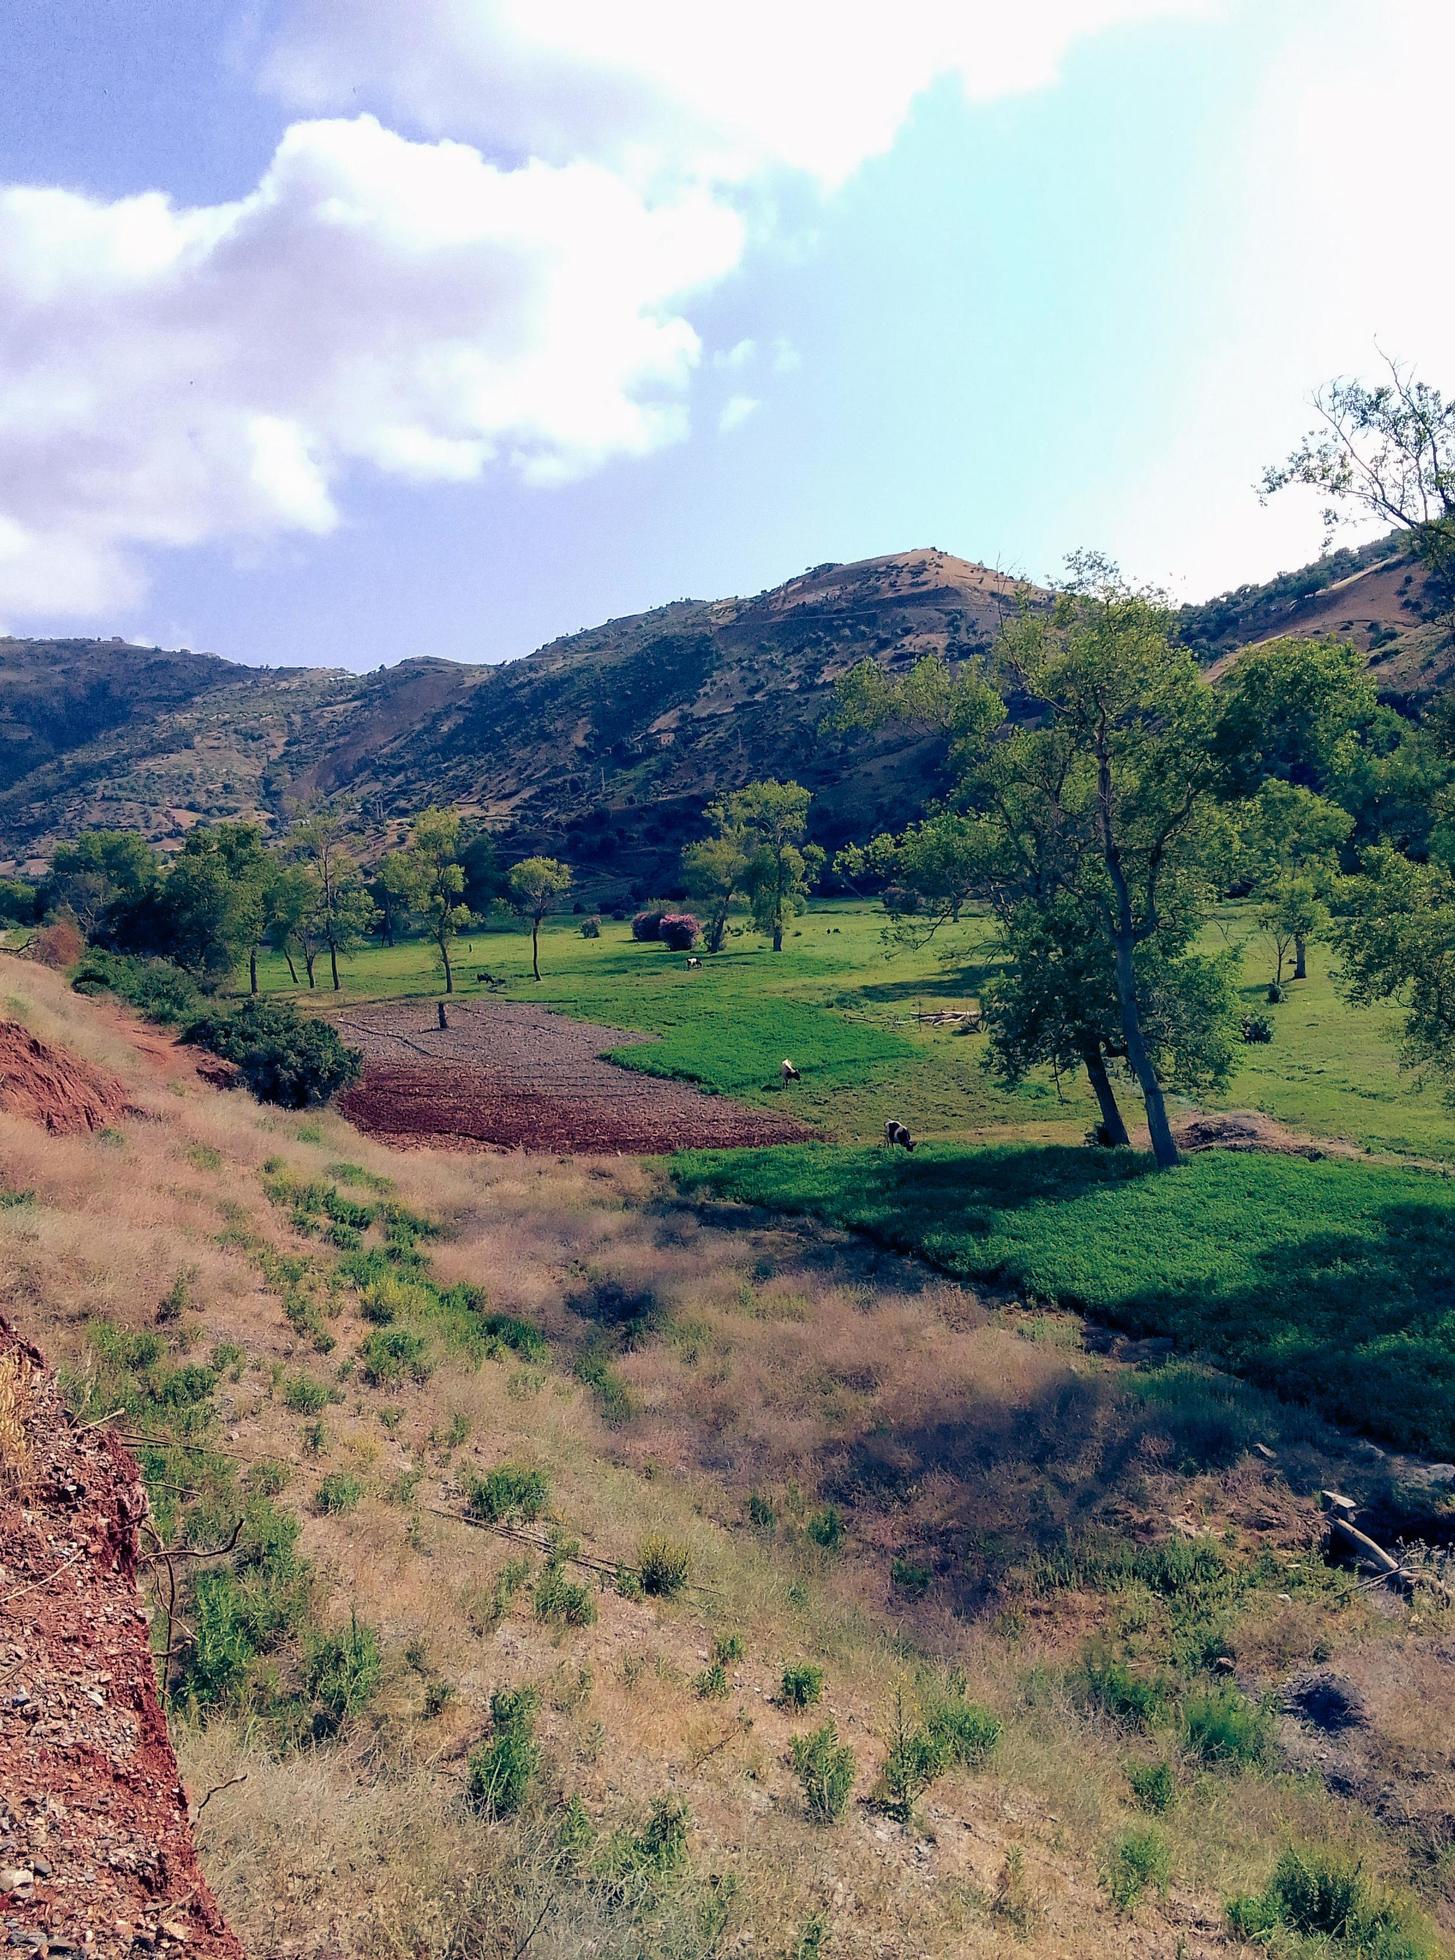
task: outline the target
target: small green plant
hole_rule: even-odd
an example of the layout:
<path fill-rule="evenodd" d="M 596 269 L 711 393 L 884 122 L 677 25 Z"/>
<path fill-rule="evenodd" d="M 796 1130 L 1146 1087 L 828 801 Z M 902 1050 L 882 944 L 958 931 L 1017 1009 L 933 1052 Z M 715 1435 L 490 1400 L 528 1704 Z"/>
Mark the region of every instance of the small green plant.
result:
<path fill-rule="evenodd" d="M 825 1673 L 822 1667 L 813 1663 L 803 1662 L 786 1667 L 781 1678 L 780 1700 L 785 1707 L 806 1708 L 818 1702 L 822 1696 L 825 1680 Z"/>
<path fill-rule="evenodd" d="M 437 1719 L 453 1701 L 455 1691 L 452 1683 L 439 1677 L 428 1680 L 425 1684 L 423 1702 L 423 1714 L 428 1719 Z"/>
<path fill-rule="evenodd" d="M 853 1749 L 839 1743 L 836 1725 L 830 1721 L 809 1735 L 794 1738 L 791 1744 L 791 1761 L 802 1785 L 809 1814 L 818 1822 L 828 1823 L 838 1822 L 846 1812 L 854 1781 L 856 1765 Z"/>
<path fill-rule="evenodd" d="M 931 1699 L 926 1708 L 926 1728 L 947 1763 L 966 1769 L 982 1768 L 998 1746 L 1002 1733 L 1002 1724 L 994 1714 L 956 1692 Z"/>
<path fill-rule="evenodd" d="M 773 1504 L 765 1497 L 758 1493 L 751 1493 L 748 1499 L 747 1512 L 749 1524 L 754 1530 L 770 1535 L 777 1527 L 777 1512 Z"/>
<path fill-rule="evenodd" d="M 498 1690 L 491 1698 L 492 1737 L 467 1757 L 468 1795 L 474 1806 L 495 1817 L 509 1816 L 518 1811 L 540 1763 L 540 1749 L 534 1738 L 534 1726 L 540 1700 L 534 1689 Z"/>
<path fill-rule="evenodd" d="M 1251 1767 L 1267 1762 L 1272 1750 L 1273 1736 L 1270 1716 L 1232 1687 L 1220 1687 L 1190 1696 L 1183 1706 L 1181 1721 L 1181 1743 L 1187 1755 L 1208 1766 Z"/>
<path fill-rule="evenodd" d="M 567 1578 L 563 1566 L 557 1561 L 548 1564 L 537 1585 L 534 1598 L 534 1612 L 538 1620 L 579 1628 L 596 1624 L 597 1609 L 594 1597 L 588 1587 Z"/>
<path fill-rule="evenodd" d="M 1318 1943 L 1317 1951 L 1347 1954 L 1350 1960 L 1435 1960 L 1443 1948 L 1415 1910 L 1369 1882 L 1358 1863 L 1330 1850 L 1291 1847 L 1282 1854 L 1263 1893 L 1231 1901 L 1227 1911 L 1231 1928 L 1238 1937 L 1264 1946 L 1284 1932 Z"/>
<path fill-rule="evenodd" d="M 306 1375 L 300 1374 L 285 1379 L 283 1387 L 283 1397 L 285 1405 L 291 1412 L 313 1415 L 320 1413 L 328 1404 L 331 1398 L 330 1390 L 323 1384 Z"/>
<path fill-rule="evenodd" d="M 690 1554 L 685 1546 L 661 1536 L 652 1536 L 643 1541 L 638 1549 L 636 1567 L 643 1592 L 648 1596 L 667 1599 L 675 1598 L 687 1584 L 690 1570 Z"/>
<path fill-rule="evenodd" d="M 1127 1777 L 1134 1801 L 1145 1811 L 1161 1814 L 1170 1810 L 1176 1802 L 1177 1792 L 1176 1778 L 1172 1767 L 1164 1761 L 1146 1764 L 1135 1764 L 1129 1767 Z"/>
<path fill-rule="evenodd" d="M 1114 1906 L 1123 1913 L 1132 1911 L 1149 1887 L 1165 1895 L 1171 1872 L 1171 1853 L 1165 1838 L 1156 1827 L 1148 1826 L 1121 1834 L 1110 1846 L 1103 1868 L 1103 1882 Z"/>
<path fill-rule="evenodd" d="M 912 1598 L 922 1598 L 928 1593 L 933 1580 L 933 1574 L 930 1569 L 905 1556 L 895 1556 L 891 1562 L 890 1574 L 893 1587 Z"/>
<path fill-rule="evenodd" d="M 372 1386 L 390 1388 L 400 1386 L 407 1381 L 422 1383 L 428 1379 L 432 1371 L 432 1364 L 428 1357 L 428 1343 L 424 1338 L 400 1328 L 379 1329 L 367 1337 L 360 1351 L 364 1379 Z"/>
<path fill-rule="evenodd" d="M 1147 1729 L 1166 1713 L 1171 1695 L 1171 1684 L 1161 1675 L 1135 1672 L 1123 1659 L 1093 1653 L 1082 1664 L 1073 1682 L 1088 1706 L 1128 1729 Z"/>
<path fill-rule="evenodd" d="M 492 1469 L 482 1477 L 471 1475 L 463 1479 L 467 1510 L 470 1516 L 485 1522 L 530 1522 L 540 1517 L 549 1502 L 549 1486 L 545 1475 L 538 1470 L 517 1464 L 503 1464 Z"/>
<path fill-rule="evenodd" d="M 694 1678 L 694 1691 L 699 1699 L 722 1699 L 727 1697 L 731 1691 L 726 1671 L 722 1663 L 714 1661 Z"/>
<path fill-rule="evenodd" d="M 324 1475 L 314 1496 L 314 1510 L 320 1514 L 343 1514 L 356 1507 L 363 1495 L 363 1483 L 357 1478 L 340 1470 Z"/>
<path fill-rule="evenodd" d="M 827 1505 L 810 1518 L 805 1528 L 809 1539 L 826 1552 L 837 1552 L 842 1546 L 845 1535 L 845 1527 L 841 1513 L 832 1505 Z"/>
<path fill-rule="evenodd" d="M 948 1756 L 944 1745 L 926 1727 L 913 1723 L 907 1714 L 903 1689 L 897 1689 L 887 1753 L 875 1788 L 875 1801 L 882 1810 L 907 1828 L 913 1820 L 914 1808 L 921 1794 L 945 1769 Z"/>
<path fill-rule="evenodd" d="M 745 1651 L 742 1637 L 737 1631 L 718 1635 L 714 1642 L 712 1652 L 714 1663 L 724 1666 L 730 1665 L 741 1660 Z"/>
<path fill-rule="evenodd" d="M 338 1635 L 316 1635 L 307 1645 L 303 1675 L 304 1688 L 312 1703 L 312 1733 L 316 1740 L 335 1735 L 347 1720 L 367 1707 L 377 1690 L 382 1669 L 377 1633 L 354 1617 L 347 1631 Z"/>

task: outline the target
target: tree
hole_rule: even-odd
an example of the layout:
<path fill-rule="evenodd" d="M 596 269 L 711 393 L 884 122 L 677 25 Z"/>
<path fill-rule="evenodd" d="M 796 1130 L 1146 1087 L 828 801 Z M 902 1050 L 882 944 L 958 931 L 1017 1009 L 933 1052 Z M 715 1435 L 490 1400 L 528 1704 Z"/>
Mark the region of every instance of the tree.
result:
<path fill-rule="evenodd" d="M 407 907 L 421 915 L 434 941 L 443 971 L 446 993 L 453 993 L 453 970 L 450 955 L 450 942 L 469 921 L 472 913 L 463 900 L 467 875 L 460 860 L 461 822 L 456 812 L 433 808 L 422 812 L 412 827 L 408 846 L 398 871 Z"/>
<path fill-rule="evenodd" d="M 1326 498 L 1323 515 L 1326 531 L 1332 533 L 1345 515 L 1373 518 L 1408 532 L 1416 552 L 1429 570 L 1442 608 L 1448 616 L 1455 608 L 1455 400 L 1445 401 L 1439 391 L 1417 378 L 1411 367 L 1385 356 L 1388 378 L 1371 384 L 1343 377 L 1318 388 L 1312 400 L 1320 420 L 1283 463 L 1265 469 L 1261 487 L 1264 499 L 1293 484 L 1313 489 Z"/>
<path fill-rule="evenodd" d="M 690 895 L 700 903 L 706 916 L 706 950 L 710 953 L 720 952 L 733 900 L 743 891 L 750 851 L 740 822 L 735 821 L 726 802 L 719 800 L 709 805 L 705 814 L 714 828 L 711 835 L 687 846 L 682 859 L 683 877 Z"/>
<path fill-rule="evenodd" d="M 1025 982 L 1047 934 L 1056 948 L 1064 985 L 1042 995 L 1038 1011 L 1060 1002 L 1055 1042 L 1070 1045 L 1083 1030 L 1072 991 L 1083 969 L 1111 988 L 1118 1048 L 1141 1093 L 1155 1160 L 1163 1169 L 1177 1162 L 1158 1063 L 1172 1028 L 1187 1051 L 1214 1053 L 1223 1006 L 1208 974 L 1190 965 L 1188 949 L 1214 887 L 1210 863 L 1225 772 L 1216 750 L 1217 706 L 1188 651 L 1173 642 L 1171 618 L 1156 596 L 1131 590 L 1105 560 L 1087 554 L 1071 562 L 1071 578 L 1048 606 L 1026 603 L 1002 633 L 995 676 L 924 660 L 903 681 L 861 664 L 840 691 L 845 717 L 861 721 L 895 713 L 928 720 L 949 732 L 959 782 L 947 814 L 959 821 L 958 859 L 942 835 L 923 861 L 949 904 L 955 881 L 994 904 Z M 1009 719 L 1006 696 L 1016 699 L 1019 721 Z"/>
<path fill-rule="evenodd" d="M 1276 958 L 1275 984 L 1282 986 L 1284 958 L 1292 947 L 1295 979 L 1305 979 L 1307 943 L 1327 920 L 1327 898 L 1338 871 L 1338 852 L 1352 834 L 1353 820 L 1347 811 L 1311 790 L 1271 777 L 1239 813 L 1239 844 L 1250 888 L 1259 902 L 1259 924 L 1273 942 Z"/>
<path fill-rule="evenodd" d="M 1340 986 L 1354 1005 L 1394 999 L 1406 1010 L 1401 1052 L 1407 1066 L 1441 1075 L 1455 1101 L 1455 876 L 1442 864 L 1416 865 L 1387 845 L 1367 852 L 1359 874 L 1345 881 L 1340 891 L 1335 936 L 1341 957 Z"/>
<path fill-rule="evenodd" d="M 739 836 L 747 857 L 741 877 L 757 930 L 771 938 L 774 952 L 781 952 L 786 921 L 802 912 L 824 861 L 823 849 L 806 841 L 810 791 L 794 782 L 764 781 L 753 783 L 722 800 L 724 816 L 720 834 Z"/>
<path fill-rule="evenodd" d="M 120 902 L 138 900 L 155 889 L 161 877 L 160 857 L 138 832 L 119 830 L 96 830 L 57 846 L 53 855 L 49 882 L 54 901 L 72 910 L 83 932 L 89 937 L 112 906 Z"/>
<path fill-rule="evenodd" d="M 307 815 L 295 827 L 292 846 L 309 870 L 313 883 L 313 906 L 299 930 L 300 937 L 307 935 L 329 951 L 333 989 L 340 989 L 339 955 L 358 946 L 371 928 L 375 909 L 356 861 L 345 845 L 343 818 L 338 811 L 320 807 Z M 313 957 L 304 939 L 310 987 L 313 983 Z"/>
<path fill-rule="evenodd" d="M 531 921 L 533 973 L 535 980 L 540 981 L 538 941 L 540 923 L 569 889 L 572 879 L 571 868 L 552 858 L 537 856 L 525 859 L 513 867 L 508 875 L 512 903 L 517 912 Z"/>
<path fill-rule="evenodd" d="M 275 861 L 271 864 L 270 875 L 264 894 L 264 936 L 268 943 L 285 958 L 293 985 L 298 986 L 298 976 L 293 957 L 293 949 L 296 945 L 305 956 L 309 988 L 313 988 L 316 945 L 309 926 L 316 910 L 316 890 L 314 878 L 305 866 Z"/>
<path fill-rule="evenodd" d="M 229 845 L 220 844 L 209 834 L 194 832 L 175 860 L 160 891 L 145 907 L 155 917 L 154 942 L 148 949 L 165 955 L 212 987 L 227 979 L 257 943 L 262 934 L 264 918 L 262 887 L 257 879 L 234 876 Z"/>
<path fill-rule="evenodd" d="M 248 961 L 250 994 L 258 995 L 257 950 L 267 928 L 267 896 L 274 868 L 265 846 L 262 831 L 257 825 L 244 822 L 222 822 L 212 825 L 199 825 L 189 833 L 172 875 L 190 858 L 215 857 L 222 867 L 230 886 L 231 902 L 225 931 L 244 942 Z"/>
<path fill-rule="evenodd" d="M 1253 794 L 1270 776 L 1321 792 L 1350 772 L 1378 712 L 1376 693 L 1357 651 L 1346 644 L 1284 637 L 1248 649 L 1239 656 L 1223 685 L 1216 743 L 1231 792 Z"/>
<path fill-rule="evenodd" d="M 497 848 L 492 834 L 479 819 L 461 822 L 458 855 L 464 874 L 463 901 L 473 915 L 484 917 L 506 893 L 507 881 L 500 867 Z"/>
<path fill-rule="evenodd" d="M 379 927 L 385 945 L 392 947 L 396 940 L 396 934 L 406 929 L 412 907 L 415 888 L 413 865 L 405 851 L 395 850 L 384 854 L 379 861 L 374 878 L 369 888 L 378 913 Z"/>

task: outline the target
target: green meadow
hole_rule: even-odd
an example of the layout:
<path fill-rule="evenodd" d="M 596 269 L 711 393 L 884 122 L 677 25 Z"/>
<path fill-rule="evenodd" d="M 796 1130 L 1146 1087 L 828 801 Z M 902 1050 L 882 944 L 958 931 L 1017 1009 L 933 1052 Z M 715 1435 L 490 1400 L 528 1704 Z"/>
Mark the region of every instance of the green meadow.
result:
<path fill-rule="evenodd" d="M 916 1016 L 973 1007 L 987 972 L 988 925 L 975 918 L 917 949 L 885 944 L 883 911 L 864 902 L 815 904 L 776 957 L 757 936 L 738 930 L 698 972 L 662 946 L 632 942 L 626 923 L 603 920 L 600 939 L 584 939 L 570 914 L 548 921 L 542 932 L 542 981 L 531 980 L 529 937 L 510 927 L 473 934 L 457 950 L 457 987 L 463 996 L 534 1000 L 567 1014 L 656 1037 L 619 1053 L 624 1065 L 692 1080 L 711 1090 L 778 1108 L 787 1093 L 795 1112 L 837 1143 L 870 1142 L 892 1114 L 925 1138 L 1078 1141 L 1091 1122 L 1091 1102 L 1082 1082 L 1040 1078 L 1008 1091 L 982 1068 L 983 1039 L 952 1026 L 930 1027 Z M 1349 1008 L 1331 982 L 1329 949 L 1311 948 L 1310 977 L 1273 1008 L 1264 1002 L 1271 957 L 1246 908 L 1227 906 L 1208 925 L 1206 946 L 1240 945 L 1246 1005 L 1267 1013 L 1275 1029 L 1270 1045 L 1245 1047 L 1221 1106 L 1261 1110 L 1302 1131 L 1381 1153 L 1455 1162 L 1455 1118 L 1435 1087 L 1420 1087 L 1399 1067 L 1395 1010 Z M 439 972 L 431 944 L 414 938 L 391 948 L 371 947 L 349 955 L 344 971 L 346 999 L 438 994 Z M 261 965 L 265 989 L 292 991 L 285 963 L 271 955 Z M 803 1082 L 783 1092 L 777 1070 L 786 1056 L 802 1070 Z M 483 970 L 506 984 L 492 991 L 476 978 Z"/>

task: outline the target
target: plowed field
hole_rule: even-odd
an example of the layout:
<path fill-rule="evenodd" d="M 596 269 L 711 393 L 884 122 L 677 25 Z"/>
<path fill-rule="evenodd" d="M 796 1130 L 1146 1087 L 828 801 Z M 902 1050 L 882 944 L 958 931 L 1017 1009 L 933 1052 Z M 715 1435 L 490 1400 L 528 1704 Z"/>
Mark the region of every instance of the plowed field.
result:
<path fill-rule="evenodd" d="M 365 1053 L 364 1079 L 340 1099 L 340 1108 L 360 1129 L 395 1143 L 467 1149 L 495 1146 L 558 1153 L 652 1153 L 686 1147 L 705 1148 L 801 1141 L 814 1133 L 792 1117 L 761 1111 L 683 1083 L 637 1073 L 602 1059 L 603 1051 L 647 1039 L 643 1035 L 565 1018 L 524 1003 L 450 1002 L 448 1029 L 439 1029 L 434 1002 L 404 1000 L 354 1008 L 333 1017 L 343 1037 Z"/>

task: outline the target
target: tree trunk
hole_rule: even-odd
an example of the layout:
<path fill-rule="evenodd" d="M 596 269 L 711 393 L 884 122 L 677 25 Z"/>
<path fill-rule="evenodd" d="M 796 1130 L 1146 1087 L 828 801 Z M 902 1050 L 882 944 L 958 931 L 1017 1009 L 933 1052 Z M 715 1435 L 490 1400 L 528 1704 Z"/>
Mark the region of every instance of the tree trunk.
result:
<path fill-rule="evenodd" d="M 438 942 L 439 950 L 442 962 L 445 980 L 445 990 L 447 994 L 453 994 L 453 975 L 452 966 L 449 954 L 447 938 L 442 935 Z"/>
<path fill-rule="evenodd" d="M 1159 1169 L 1172 1168 L 1180 1162 L 1180 1155 L 1171 1131 L 1162 1090 L 1142 1033 L 1140 1009 L 1136 994 L 1132 939 L 1129 933 L 1118 933 L 1114 947 L 1114 964 L 1120 1012 L 1129 1065 L 1137 1082 L 1145 1107 L 1152 1150 Z"/>
<path fill-rule="evenodd" d="M 1293 978 L 1298 981 L 1307 978 L 1306 965 L 1307 942 L 1303 934 L 1296 934 L 1294 939 L 1295 959 Z"/>
<path fill-rule="evenodd" d="M 539 918 L 532 918 L 532 940 L 533 974 L 534 979 L 539 983 L 540 975 L 538 953 L 538 944 Z"/>
<path fill-rule="evenodd" d="M 295 965 L 289 945 L 285 942 L 280 950 L 281 950 L 289 971 L 292 984 L 296 987 L 299 983 Z"/>
<path fill-rule="evenodd" d="M 259 991 L 257 964 L 257 949 L 254 945 L 250 948 L 249 959 L 249 970 L 250 992 L 254 997 Z"/>
<path fill-rule="evenodd" d="M 1097 1047 L 1089 1047 L 1083 1057 L 1084 1065 L 1098 1102 L 1102 1127 L 1110 1147 L 1130 1147 L 1130 1138 L 1118 1105 L 1102 1053 Z"/>
<path fill-rule="evenodd" d="M 341 984 L 338 967 L 336 946 L 331 943 L 329 947 L 333 990 L 337 991 L 341 989 Z"/>
<path fill-rule="evenodd" d="M 772 943 L 774 953 L 782 952 L 783 938 L 783 914 L 781 906 L 774 913 Z"/>
<path fill-rule="evenodd" d="M 307 977 L 307 983 L 310 990 L 314 989 L 316 984 L 315 975 L 316 953 L 309 951 L 304 954 Z"/>
<path fill-rule="evenodd" d="M 727 917 L 727 909 L 725 905 L 721 910 L 713 913 L 710 918 L 707 951 L 712 954 L 719 952 L 724 939 Z"/>

